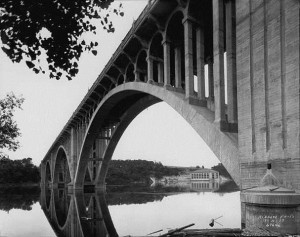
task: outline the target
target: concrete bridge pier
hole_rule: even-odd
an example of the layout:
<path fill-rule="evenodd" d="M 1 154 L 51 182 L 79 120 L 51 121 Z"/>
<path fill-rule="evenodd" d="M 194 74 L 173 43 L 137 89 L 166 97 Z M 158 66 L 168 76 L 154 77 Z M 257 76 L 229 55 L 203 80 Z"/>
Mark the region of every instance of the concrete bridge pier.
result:
<path fill-rule="evenodd" d="M 293 190 L 270 185 L 259 187 L 250 189 L 241 193 L 241 200 L 242 228 L 255 229 L 261 228 L 283 234 L 300 234 L 300 194 Z"/>

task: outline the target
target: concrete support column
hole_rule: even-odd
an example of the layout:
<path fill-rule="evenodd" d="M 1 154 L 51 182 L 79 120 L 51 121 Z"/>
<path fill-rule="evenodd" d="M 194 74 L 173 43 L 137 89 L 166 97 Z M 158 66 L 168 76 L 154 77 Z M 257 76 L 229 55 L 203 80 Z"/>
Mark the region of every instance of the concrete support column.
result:
<path fill-rule="evenodd" d="M 183 19 L 184 31 L 184 43 L 185 51 L 184 49 L 185 63 L 185 90 L 186 98 L 190 98 L 193 97 L 194 91 L 194 84 L 193 65 L 193 60 L 192 33 L 192 23 L 188 18 L 184 18 L 186 19 Z"/>
<path fill-rule="evenodd" d="M 196 42 L 197 70 L 197 74 L 198 82 L 197 80 L 198 86 L 198 98 L 201 100 L 205 100 L 205 82 L 204 63 L 204 33 L 202 28 L 198 27 L 196 30 Z"/>
<path fill-rule="evenodd" d="M 237 123 L 237 94 L 236 61 L 236 47 L 235 49 L 236 44 L 235 19 L 235 6 L 234 1 L 228 1 L 226 4 L 226 35 L 227 69 L 227 107 L 228 123 Z"/>
<path fill-rule="evenodd" d="M 55 156 L 53 152 L 52 151 L 50 157 L 51 161 L 50 163 L 51 167 L 50 165 L 51 169 L 51 176 L 52 186 L 53 188 L 56 184 L 57 185 L 58 182 L 57 175 L 55 175 L 56 170 L 55 167 L 56 163 L 55 160 Z"/>
<path fill-rule="evenodd" d="M 146 59 L 147 61 L 147 75 L 148 79 L 147 81 L 148 83 L 152 83 L 153 81 L 153 57 L 152 59 L 149 55 Z"/>
<path fill-rule="evenodd" d="M 70 147 L 70 155 L 71 157 L 70 162 L 70 166 L 71 182 L 73 185 L 75 178 L 77 166 L 77 144 L 78 146 L 76 139 L 77 141 L 77 132 L 75 128 L 71 128 Z"/>
<path fill-rule="evenodd" d="M 80 148 L 82 143 L 82 135 L 83 131 L 82 133 L 83 129 L 82 127 L 83 125 L 82 121 L 81 121 L 78 128 L 78 137 L 77 135 L 78 139 L 78 143 L 77 143 L 78 145 L 77 150 L 77 154 L 81 153 L 80 152 Z"/>
<path fill-rule="evenodd" d="M 140 81 L 140 72 L 139 71 L 135 69 L 134 72 L 135 77 L 135 81 L 138 82 Z"/>
<path fill-rule="evenodd" d="M 158 71 L 158 82 L 159 84 L 163 84 L 164 82 L 164 63 L 160 62 L 159 61 L 157 65 L 158 69 L 157 67 Z"/>
<path fill-rule="evenodd" d="M 168 40 L 164 40 L 162 44 L 163 45 L 164 61 L 164 86 L 170 86 L 170 74 L 171 70 L 170 61 L 170 42 Z"/>
<path fill-rule="evenodd" d="M 175 50 L 175 86 L 176 88 L 180 88 L 182 87 L 181 84 L 182 84 L 181 81 L 181 49 L 180 47 L 176 47 Z"/>
<path fill-rule="evenodd" d="M 223 0 L 213 0 L 213 41 L 214 63 L 214 86 L 215 108 L 215 122 L 220 124 L 220 129 L 225 121 L 225 102 L 224 79 L 224 11 L 223 13 L 224 4 Z"/>
<path fill-rule="evenodd" d="M 208 70 L 208 75 L 209 91 L 209 100 L 213 101 L 214 99 L 214 83 L 213 66 L 213 61 L 211 57 L 209 57 L 207 58 Z"/>

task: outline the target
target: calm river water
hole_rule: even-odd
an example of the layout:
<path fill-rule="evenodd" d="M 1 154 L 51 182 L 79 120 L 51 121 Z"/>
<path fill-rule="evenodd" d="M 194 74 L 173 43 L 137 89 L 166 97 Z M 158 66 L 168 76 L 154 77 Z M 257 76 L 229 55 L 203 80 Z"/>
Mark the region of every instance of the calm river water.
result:
<path fill-rule="evenodd" d="M 156 188 L 140 187 L 107 187 L 106 193 L 82 193 L 68 194 L 65 190 L 45 191 L 33 188 L 29 189 L 0 189 L 0 236 L 10 237 L 15 236 L 27 237 L 32 236 L 42 237 L 59 236 L 105 236 L 110 233 L 110 236 L 143 235 L 162 229 L 157 235 L 165 233 L 170 229 L 176 228 L 195 223 L 194 228 L 219 228 L 223 227 L 240 228 L 241 224 L 240 194 L 233 185 L 229 184 L 212 189 L 204 184 L 198 183 L 191 188 L 175 187 L 160 187 Z M 214 227 L 209 226 L 210 219 L 220 217 Z"/>

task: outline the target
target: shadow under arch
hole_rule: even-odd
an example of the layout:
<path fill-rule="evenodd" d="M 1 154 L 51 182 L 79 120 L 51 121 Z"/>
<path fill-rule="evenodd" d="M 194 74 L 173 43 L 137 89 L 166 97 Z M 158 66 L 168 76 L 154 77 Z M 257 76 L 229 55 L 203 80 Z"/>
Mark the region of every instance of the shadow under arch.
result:
<path fill-rule="evenodd" d="M 153 78 L 148 78 L 148 80 L 152 80 L 157 83 L 164 83 L 163 72 L 163 48 L 162 44 L 163 40 L 163 36 L 161 32 L 156 32 L 158 33 L 154 34 L 150 41 L 149 46 L 149 54 L 150 60 L 152 56 L 153 64 Z M 161 72 L 158 71 L 161 70 Z M 161 73 L 161 75 L 158 74 Z"/>
<path fill-rule="evenodd" d="M 237 134 L 225 133 L 220 131 L 219 127 L 214 122 L 214 113 L 205 108 L 197 106 L 191 105 L 185 99 L 183 94 L 167 90 L 164 88 L 140 82 L 134 82 L 121 85 L 115 88 L 105 96 L 98 106 L 87 129 L 81 149 L 76 172 L 75 183 L 75 189 L 83 189 L 85 169 L 88 163 L 89 153 L 94 141 L 97 137 L 102 127 L 112 118 L 120 118 L 120 122 L 107 148 L 101 169 L 98 179 L 98 184 L 103 184 L 106 170 L 108 167 L 108 161 L 110 160 L 118 141 L 128 125 L 142 110 L 158 102 L 163 101 L 170 105 L 176 111 L 191 125 L 217 157 L 221 161 L 236 183 L 240 185 L 240 178 L 238 152 Z"/>
<path fill-rule="evenodd" d="M 136 63 L 136 72 L 139 76 L 139 80 L 143 82 L 146 82 L 147 77 L 147 73 L 148 67 L 146 59 L 147 58 L 147 54 L 146 50 L 142 49 L 138 54 L 137 56 Z"/>
<path fill-rule="evenodd" d="M 184 13 L 180 10 L 176 10 L 170 17 L 167 22 L 166 27 L 166 37 L 168 41 L 169 39 L 170 45 L 170 82 L 171 86 L 176 87 L 185 88 L 185 60 L 184 53 L 185 55 L 184 46 L 185 42 L 184 35 L 184 25 L 183 27 Z M 176 86 L 176 76 L 178 81 Z M 181 69 L 178 71 L 179 67 Z M 178 65 L 175 63 L 178 62 Z"/>

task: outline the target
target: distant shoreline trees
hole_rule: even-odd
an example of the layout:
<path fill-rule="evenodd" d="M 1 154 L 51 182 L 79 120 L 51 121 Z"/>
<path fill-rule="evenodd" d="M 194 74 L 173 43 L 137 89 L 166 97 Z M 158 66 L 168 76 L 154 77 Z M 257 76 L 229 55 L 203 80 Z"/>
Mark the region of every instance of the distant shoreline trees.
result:
<path fill-rule="evenodd" d="M 32 158 L 26 158 L 19 160 L 12 160 L 8 158 L 4 157 L 3 157 L 1 158 L 0 159 L 0 185 L 18 184 L 35 183 L 39 183 L 40 181 L 40 177 L 39 168 L 33 164 L 32 163 Z"/>
<path fill-rule="evenodd" d="M 141 183 L 146 184 L 150 182 L 150 177 L 154 177 L 158 179 L 162 178 L 164 176 L 168 176 L 179 175 L 180 169 L 176 168 L 172 168 L 164 166 L 160 162 L 156 162 L 143 160 L 112 160 L 110 163 L 108 172 L 106 178 L 106 183 L 109 185 L 121 185 L 134 184 Z"/>

